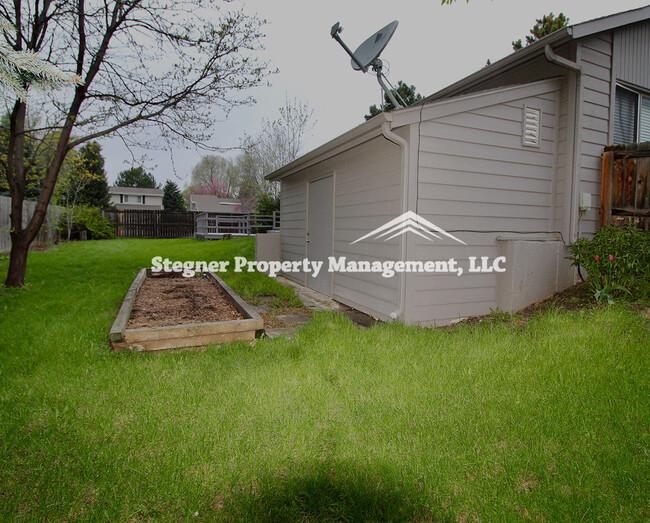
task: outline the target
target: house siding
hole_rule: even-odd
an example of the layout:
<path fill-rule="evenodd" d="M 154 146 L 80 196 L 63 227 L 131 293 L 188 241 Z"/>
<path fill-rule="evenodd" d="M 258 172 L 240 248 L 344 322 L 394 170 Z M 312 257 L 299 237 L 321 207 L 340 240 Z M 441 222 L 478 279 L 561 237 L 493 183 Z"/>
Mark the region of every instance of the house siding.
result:
<path fill-rule="evenodd" d="M 347 260 L 395 260 L 399 258 L 399 239 L 386 241 L 369 239 L 350 246 L 353 241 L 373 230 L 401 213 L 401 148 L 380 136 L 305 169 L 283 181 L 281 185 L 281 206 L 282 210 L 281 241 L 282 256 L 284 260 L 301 260 L 306 256 L 305 229 L 308 218 L 307 194 L 309 182 L 330 175 L 334 175 L 334 216 L 333 257 L 345 256 Z M 397 299 L 398 278 L 384 278 L 379 274 L 353 273 L 337 273 L 333 274 L 332 297 L 337 300 L 384 320 L 388 319 L 390 313 L 394 310 Z M 289 278 L 302 284 L 309 285 L 309 274 L 285 274 Z"/>
<path fill-rule="evenodd" d="M 621 28 L 614 33 L 613 48 L 613 59 L 615 78 L 650 90 L 650 38 L 650 21 L 645 22 Z"/>
<path fill-rule="evenodd" d="M 592 194 L 592 207 L 583 213 L 580 228 L 580 236 L 593 234 L 599 225 L 599 203 L 601 188 L 601 156 L 604 148 L 609 142 L 609 123 L 612 112 L 610 111 L 611 93 L 612 33 L 604 33 L 578 41 L 578 62 L 582 68 L 581 91 L 582 100 L 579 163 L 579 178 L 578 190 L 574 197 L 577 202 L 580 193 Z M 574 201 L 575 212 L 579 211 Z"/>
<path fill-rule="evenodd" d="M 488 93 L 455 102 L 456 107 L 433 105 L 429 111 L 429 118 L 421 123 L 417 213 L 466 242 L 466 246 L 445 239 L 433 243 L 417 239 L 413 251 L 417 260 L 446 260 L 454 256 L 466 270 L 469 256 L 488 256 L 492 259 L 499 255 L 499 246 L 495 238 L 509 232 L 551 234 L 555 226 L 554 206 L 558 157 L 561 103 L 564 83 L 560 80 L 551 80 Z M 443 274 L 413 274 L 408 277 L 409 306 L 407 312 L 407 322 L 443 324 L 467 315 L 484 314 L 497 307 L 497 274 L 466 274 L 462 276 Z M 522 121 L 524 105 L 542 110 L 541 142 L 539 147 L 522 146 Z"/>

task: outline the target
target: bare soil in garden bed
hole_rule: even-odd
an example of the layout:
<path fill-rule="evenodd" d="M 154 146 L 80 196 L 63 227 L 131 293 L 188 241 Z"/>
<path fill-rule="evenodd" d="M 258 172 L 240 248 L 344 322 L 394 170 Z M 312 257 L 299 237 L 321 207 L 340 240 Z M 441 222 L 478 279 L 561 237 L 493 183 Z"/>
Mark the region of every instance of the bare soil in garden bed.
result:
<path fill-rule="evenodd" d="M 199 323 L 209 323 L 245 319 L 242 315 L 232 304 L 219 288 L 209 279 L 198 276 L 190 278 L 186 278 L 176 273 L 160 273 L 151 275 L 145 279 L 136 296 L 127 328 L 147 328 Z"/>

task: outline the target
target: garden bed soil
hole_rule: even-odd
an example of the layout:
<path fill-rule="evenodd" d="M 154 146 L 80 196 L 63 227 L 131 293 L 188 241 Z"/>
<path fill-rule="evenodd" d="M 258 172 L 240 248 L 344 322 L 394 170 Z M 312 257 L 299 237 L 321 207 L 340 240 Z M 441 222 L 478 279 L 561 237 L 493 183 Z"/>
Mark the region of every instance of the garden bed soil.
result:
<path fill-rule="evenodd" d="M 244 316 L 236 309 L 228 298 L 214 283 L 211 279 L 201 276 L 186 278 L 177 273 L 157 273 L 145 279 L 136 296 L 127 326 L 128 329 L 151 327 L 157 327 L 186 324 L 216 322 L 235 320 L 243 320 Z"/>

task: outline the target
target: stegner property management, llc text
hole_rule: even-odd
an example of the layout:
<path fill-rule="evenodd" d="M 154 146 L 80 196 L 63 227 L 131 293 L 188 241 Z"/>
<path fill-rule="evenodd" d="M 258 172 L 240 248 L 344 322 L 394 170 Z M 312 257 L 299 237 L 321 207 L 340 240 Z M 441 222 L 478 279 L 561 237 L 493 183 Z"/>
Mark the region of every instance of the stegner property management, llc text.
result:
<path fill-rule="evenodd" d="M 501 256 L 491 259 L 487 256 L 469 256 L 463 266 L 453 257 L 446 260 L 410 261 L 375 260 L 371 261 L 348 260 L 345 256 L 336 257 L 330 256 L 327 261 L 326 272 L 355 273 L 377 273 L 387 279 L 401 273 L 431 273 L 464 275 L 466 269 L 468 273 L 481 273 L 506 272 L 506 256 Z M 233 272 L 262 272 L 272 277 L 282 273 L 306 273 L 316 278 L 324 268 L 326 261 L 305 259 L 292 261 L 267 261 L 249 260 L 244 257 L 238 256 L 233 259 Z M 151 261 L 151 272 L 180 272 L 185 277 L 192 277 L 199 272 L 225 272 L 231 267 L 231 261 L 182 261 L 156 256 Z"/>

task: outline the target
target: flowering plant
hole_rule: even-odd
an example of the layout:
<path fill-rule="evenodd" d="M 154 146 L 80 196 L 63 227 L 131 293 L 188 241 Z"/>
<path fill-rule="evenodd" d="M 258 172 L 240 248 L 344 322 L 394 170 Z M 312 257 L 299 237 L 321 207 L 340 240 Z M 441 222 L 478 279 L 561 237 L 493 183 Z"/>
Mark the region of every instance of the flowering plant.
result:
<path fill-rule="evenodd" d="M 612 225 L 603 227 L 597 231 L 591 239 L 581 238 L 573 245 L 569 247 L 570 254 L 569 258 L 574 266 L 582 267 L 588 274 L 587 280 L 597 301 L 602 301 L 606 299 L 609 303 L 613 303 L 613 296 L 627 294 L 641 298 L 650 296 L 650 232 L 639 229 L 632 224 L 628 224 L 622 227 Z"/>

